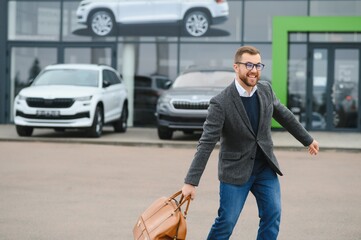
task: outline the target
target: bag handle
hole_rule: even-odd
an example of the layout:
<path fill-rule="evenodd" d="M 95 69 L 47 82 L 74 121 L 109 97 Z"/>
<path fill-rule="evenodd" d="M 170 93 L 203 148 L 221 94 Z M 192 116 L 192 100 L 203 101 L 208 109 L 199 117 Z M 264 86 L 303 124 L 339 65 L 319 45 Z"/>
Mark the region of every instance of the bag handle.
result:
<path fill-rule="evenodd" d="M 186 202 L 187 202 L 186 208 L 183 214 L 185 219 L 187 217 L 188 209 L 189 209 L 190 201 L 191 200 L 190 196 L 188 196 L 185 198 L 184 199 L 184 195 L 182 195 L 179 202 L 178 206 L 174 211 L 180 210 L 181 206 Z M 172 195 L 168 198 L 168 201 L 172 201 L 170 200 L 174 199 L 182 193 L 181 189 L 180 191 L 177 192 Z"/>

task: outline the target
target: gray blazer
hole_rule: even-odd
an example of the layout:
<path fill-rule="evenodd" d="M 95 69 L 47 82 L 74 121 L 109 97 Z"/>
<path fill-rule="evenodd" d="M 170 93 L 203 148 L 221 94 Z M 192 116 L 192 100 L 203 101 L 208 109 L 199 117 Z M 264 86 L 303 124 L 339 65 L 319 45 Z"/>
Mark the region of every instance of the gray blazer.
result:
<path fill-rule="evenodd" d="M 211 99 L 207 117 L 203 127 L 203 133 L 200 139 L 195 156 L 185 179 L 185 183 L 197 186 L 203 173 L 210 155 L 219 139 L 220 141 L 220 147 L 218 167 L 218 177 L 220 181 L 227 183 L 240 185 L 248 181 L 251 175 L 256 155 L 257 145 L 262 149 L 271 168 L 280 175 L 283 175 L 281 171 L 277 160 L 273 152 L 273 142 L 271 136 L 271 123 L 272 117 L 277 121 L 291 134 L 300 142 L 305 146 L 311 145 L 313 139 L 295 117 L 289 109 L 280 103 L 279 99 L 277 99 L 269 83 L 264 81 L 260 81 L 257 86 L 257 90 L 260 106 L 260 115 L 258 133 L 254 133 L 241 99 L 237 90 L 234 82 L 217 95 Z"/>

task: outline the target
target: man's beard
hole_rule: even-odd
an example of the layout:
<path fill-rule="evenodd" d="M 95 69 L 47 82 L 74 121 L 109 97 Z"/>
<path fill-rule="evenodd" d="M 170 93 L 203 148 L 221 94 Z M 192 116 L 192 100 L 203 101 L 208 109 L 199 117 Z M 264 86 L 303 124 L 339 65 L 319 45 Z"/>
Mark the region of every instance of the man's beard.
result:
<path fill-rule="evenodd" d="M 252 82 L 247 79 L 249 78 L 245 75 L 240 78 L 240 79 L 245 85 L 249 87 L 253 87 L 257 85 L 258 81 L 260 80 L 259 75 L 257 75 L 255 76 L 256 80 L 255 83 Z"/>

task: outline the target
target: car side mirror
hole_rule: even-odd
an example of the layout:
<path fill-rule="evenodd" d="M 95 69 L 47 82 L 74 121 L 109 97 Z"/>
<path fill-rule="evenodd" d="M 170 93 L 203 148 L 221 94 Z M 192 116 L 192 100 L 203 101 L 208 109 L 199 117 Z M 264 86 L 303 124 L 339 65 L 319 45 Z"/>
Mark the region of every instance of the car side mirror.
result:
<path fill-rule="evenodd" d="M 172 81 L 167 81 L 164 85 L 165 90 L 166 89 L 169 89 L 172 85 Z"/>
<path fill-rule="evenodd" d="M 109 81 L 107 80 L 103 80 L 103 88 L 106 88 L 110 86 L 111 85 Z"/>
<path fill-rule="evenodd" d="M 33 83 L 35 79 L 33 78 L 29 79 L 27 86 L 28 85 L 29 86 Z"/>

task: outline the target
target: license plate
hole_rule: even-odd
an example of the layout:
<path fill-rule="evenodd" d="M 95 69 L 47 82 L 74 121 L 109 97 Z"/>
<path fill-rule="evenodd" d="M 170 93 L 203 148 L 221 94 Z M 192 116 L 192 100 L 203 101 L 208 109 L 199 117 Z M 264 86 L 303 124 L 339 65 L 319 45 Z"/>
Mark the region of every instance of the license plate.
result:
<path fill-rule="evenodd" d="M 53 117 L 61 116 L 60 115 L 60 111 L 54 110 L 37 110 L 36 113 L 37 116 Z"/>

